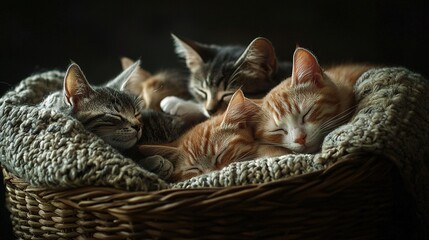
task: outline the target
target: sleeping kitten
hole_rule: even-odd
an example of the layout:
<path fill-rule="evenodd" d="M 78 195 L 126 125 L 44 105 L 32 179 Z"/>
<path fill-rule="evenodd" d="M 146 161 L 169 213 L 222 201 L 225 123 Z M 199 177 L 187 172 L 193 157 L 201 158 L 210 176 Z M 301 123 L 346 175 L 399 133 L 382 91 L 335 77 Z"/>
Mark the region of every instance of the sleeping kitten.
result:
<path fill-rule="evenodd" d="M 176 96 L 182 99 L 190 99 L 191 97 L 188 91 L 186 78 L 176 70 L 165 70 L 152 74 L 138 66 L 135 71 L 131 74 L 126 84 L 125 89 L 142 99 L 142 103 L 144 107 L 141 111 L 143 126 L 144 133 L 139 142 L 142 144 L 157 144 L 171 142 L 180 136 L 183 132 L 203 119 L 191 115 L 181 116 L 168 114 L 163 112 L 160 107 L 160 101 L 167 96 Z M 123 69 L 126 69 L 134 63 L 130 58 L 122 57 L 121 62 Z M 111 81 L 110 85 L 115 85 Z"/>
<path fill-rule="evenodd" d="M 190 101 L 184 101 L 176 97 L 168 97 L 161 102 L 161 106 L 164 111 L 171 114 L 184 115 L 191 113 L 197 113 L 205 118 L 224 111 L 234 92 L 240 87 L 247 97 L 255 98 L 264 96 L 269 90 L 275 86 L 291 72 L 291 63 L 284 63 L 278 64 L 273 46 L 270 41 L 265 38 L 259 37 L 253 40 L 246 48 L 242 46 L 228 46 L 208 45 L 180 38 L 172 34 L 173 39 L 175 43 L 177 54 L 186 60 L 186 65 L 190 72 L 189 91 L 193 96 L 197 103 Z"/>
<path fill-rule="evenodd" d="M 258 125 L 257 134 L 259 139 L 264 142 L 278 146 L 284 147 L 298 153 L 313 153 L 319 150 L 324 138 L 329 132 L 348 121 L 354 113 L 355 103 L 353 88 L 356 81 L 363 73 L 373 67 L 369 65 L 341 65 L 329 68 L 325 71 L 323 71 L 314 55 L 304 48 L 297 48 L 294 53 L 293 58 L 293 67 L 292 76 L 285 80 L 269 92 L 263 100 L 262 107 L 264 113 L 261 124 Z"/>
<path fill-rule="evenodd" d="M 187 80 L 185 76 L 174 70 L 168 70 L 160 71 L 154 74 L 152 74 L 138 66 L 135 72 L 133 73 L 128 82 L 128 90 L 132 93 L 140 97 L 143 101 L 145 108 L 153 109 L 158 111 L 162 111 L 160 105 L 161 100 L 168 96 L 175 96 L 185 100 L 192 98 L 187 89 Z M 121 58 L 121 63 L 124 70 L 126 69 L 135 62 L 127 57 Z"/>
<path fill-rule="evenodd" d="M 104 86 L 98 87 L 91 86 L 78 65 L 73 63 L 69 66 L 64 79 L 64 90 L 56 92 L 48 96 L 41 104 L 44 107 L 56 109 L 70 115 L 80 121 L 87 130 L 96 134 L 106 142 L 119 150 L 127 149 L 132 147 L 142 135 L 142 125 L 140 119 L 140 100 L 136 97 L 123 91 L 127 88 L 129 77 L 132 75 L 139 63 L 139 61 L 130 66 L 115 79 Z"/>
<path fill-rule="evenodd" d="M 232 97 L 228 107 L 224 114 L 215 116 L 195 126 L 175 141 L 170 144 L 160 145 L 143 145 L 137 146 L 140 152 L 142 157 L 149 157 L 161 159 L 169 159 L 174 165 L 174 169 L 168 180 L 173 182 L 187 179 L 202 174 L 221 169 L 233 162 L 244 161 L 253 159 L 264 156 L 278 156 L 290 153 L 290 151 L 284 148 L 267 145 L 262 145 L 255 141 L 254 136 L 254 126 L 258 121 L 260 107 L 248 99 L 244 97 L 243 92 L 239 89 Z"/>

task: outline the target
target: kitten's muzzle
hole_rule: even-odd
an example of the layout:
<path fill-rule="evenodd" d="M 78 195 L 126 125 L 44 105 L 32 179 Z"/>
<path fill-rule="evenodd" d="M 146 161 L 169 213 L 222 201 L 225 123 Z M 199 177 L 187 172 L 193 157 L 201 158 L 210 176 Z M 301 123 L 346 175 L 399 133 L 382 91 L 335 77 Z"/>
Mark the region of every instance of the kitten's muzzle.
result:
<path fill-rule="evenodd" d="M 209 102 L 208 102 L 206 106 L 206 110 L 209 114 L 210 115 L 214 115 L 212 114 L 216 113 L 218 106 L 218 104 L 217 103 Z"/>
<path fill-rule="evenodd" d="M 142 126 L 140 125 L 132 125 L 131 128 L 133 128 L 133 129 L 137 131 L 135 132 L 139 132 L 141 130 Z"/>
<path fill-rule="evenodd" d="M 215 99 L 211 99 L 207 101 L 205 108 L 207 112 L 209 115 L 213 115 L 218 111 L 222 104 L 222 101 L 219 101 Z"/>
<path fill-rule="evenodd" d="M 206 110 L 209 114 L 210 115 L 214 115 L 212 114 L 216 113 L 217 109 L 206 109 Z"/>

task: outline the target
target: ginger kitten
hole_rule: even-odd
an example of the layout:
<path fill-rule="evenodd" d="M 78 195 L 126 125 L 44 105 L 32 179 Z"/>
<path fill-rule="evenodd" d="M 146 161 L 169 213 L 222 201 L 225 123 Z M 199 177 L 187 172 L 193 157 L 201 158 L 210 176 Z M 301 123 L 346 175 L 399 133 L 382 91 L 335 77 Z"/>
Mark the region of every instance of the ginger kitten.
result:
<path fill-rule="evenodd" d="M 138 66 L 137 69 L 130 78 L 128 89 L 134 94 L 141 98 L 145 107 L 159 111 L 161 111 L 160 102 L 166 97 L 171 96 L 175 96 L 186 100 L 192 98 L 187 88 L 187 81 L 185 76 L 174 70 L 157 71 L 154 75 Z M 124 56 L 121 60 L 122 68 L 126 69 L 134 63 L 134 61 Z"/>
<path fill-rule="evenodd" d="M 259 139 L 264 142 L 289 149 L 297 153 L 313 153 L 319 150 L 324 138 L 329 132 L 348 121 L 354 113 L 355 105 L 355 100 L 353 90 L 355 84 L 358 78 L 366 71 L 374 67 L 373 66 L 360 64 L 340 65 L 329 68 L 324 71 L 320 66 L 315 56 L 309 51 L 303 48 L 297 48 L 294 53 L 293 58 L 293 66 L 292 75 L 270 91 L 263 99 L 262 106 L 264 113 L 261 119 L 262 123 L 258 125 L 257 134 Z"/>
<path fill-rule="evenodd" d="M 151 157 L 158 155 L 171 161 L 174 165 L 173 174 L 167 179 L 174 182 L 188 179 L 198 175 L 208 173 L 215 170 L 219 170 L 233 162 L 245 161 L 265 156 L 278 156 L 290 153 L 289 150 L 279 147 L 267 145 L 262 145 L 256 141 L 254 134 L 255 129 L 255 125 L 258 121 L 260 107 L 249 99 L 245 98 L 242 90 L 237 90 L 232 97 L 225 113 L 213 117 L 195 126 L 175 141 L 170 144 L 158 145 L 143 145 L 137 146 L 140 152 L 142 157 Z"/>

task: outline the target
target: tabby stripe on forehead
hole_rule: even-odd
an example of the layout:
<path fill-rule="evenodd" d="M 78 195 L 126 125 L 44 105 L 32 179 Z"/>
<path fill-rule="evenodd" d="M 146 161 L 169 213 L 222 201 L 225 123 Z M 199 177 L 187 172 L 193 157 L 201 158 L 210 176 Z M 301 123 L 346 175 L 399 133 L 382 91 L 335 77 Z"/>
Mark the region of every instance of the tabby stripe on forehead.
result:
<path fill-rule="evenodd" d="M 268 106 L 272 109 L 270 110 L 273 111 L 275 116 L 277 119 L 278 122 L 280 120 L 282 115 L 281 112 L 282 108 L 280 107 L 281 103 L 280 102 L 275 100 L 272 100 L 268 102 Z"/>
<path fill-rule="evenodd" d="M 294 109 L 297 114 L 300 114 L 301 112 L 300 108 L 299 107 L 297 102 L 295 101 L 294 100 L 293 105 L 295 109 Z"/>
<path fill-rule="evenodd" d="M 292 107 L 290 103 L 288 94 L 286 93 L 282 93 L 281 99 L 285 100 L 282 102 L 284 107 L 280 107 L 285 111 L 281 113 L 283 114 L 286 114 L 286 112 L 292 112 Z M 287 105 L 284 105 L 285 104 Z"/>

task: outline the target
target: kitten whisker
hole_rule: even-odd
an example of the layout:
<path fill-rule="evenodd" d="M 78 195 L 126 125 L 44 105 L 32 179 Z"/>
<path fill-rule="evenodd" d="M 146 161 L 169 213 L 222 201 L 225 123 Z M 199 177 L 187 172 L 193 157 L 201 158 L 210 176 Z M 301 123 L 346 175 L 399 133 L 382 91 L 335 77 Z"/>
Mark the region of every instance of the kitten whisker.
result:
<path fill-rule="evenodd" d="M 347 122 L 351 114 L 354 113 L 356 106 L 353 106 L 339 113 L 322 124 L 321 123 L 320 130 L 331 129 L 333 126 L 334 128 L 344 123 Z"/>
<path fill-rule="evenodd" d="M 240 156 L 237 160 L 238 162 L 245 161 L 249 160 L 254 159 L 258 156 L 256 155 L 258 154 L 252 153 L 250 151 L 248 152 L 247 153 Z"/>

